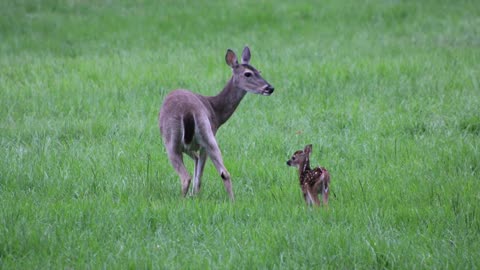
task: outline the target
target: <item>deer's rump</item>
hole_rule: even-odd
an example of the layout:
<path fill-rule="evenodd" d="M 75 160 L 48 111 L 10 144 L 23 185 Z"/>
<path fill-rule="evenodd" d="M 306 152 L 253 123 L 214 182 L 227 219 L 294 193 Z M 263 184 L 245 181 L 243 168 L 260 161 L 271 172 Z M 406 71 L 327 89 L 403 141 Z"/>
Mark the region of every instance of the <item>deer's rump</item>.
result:
<path fill-rule="evenodd" d="M 159 123 L 160 131 L 166 143 L 167 142 L 174 142 L 175 145 L 182 146 L 187 149 L 194 150 L 198 148 L 195 137 L 196 130 L 201 127 L 204 122 L 208 120 L 208 116 L 211 115 L 211 109 L 208 102 L 204 101 L 205 97 L 191 92 L 187 90 L 180 89 L 173 91 L 167 95 L 160 110 L 159 119 Z"/>

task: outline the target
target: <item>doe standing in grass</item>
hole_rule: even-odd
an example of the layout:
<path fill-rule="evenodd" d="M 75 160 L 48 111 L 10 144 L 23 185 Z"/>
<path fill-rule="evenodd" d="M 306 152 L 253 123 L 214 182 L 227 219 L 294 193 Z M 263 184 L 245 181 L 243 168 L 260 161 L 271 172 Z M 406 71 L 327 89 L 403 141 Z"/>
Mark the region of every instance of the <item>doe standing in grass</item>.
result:
<path fill-rule="evenodd" d="M 200 191 L 202 175 L 207 156 L 211 159 L 218 172 L 223 180 L 225 188 L 231 200 L 235 200 L 230 175 L 224 165 L 221 153 L 215 137 L 217 131 L 231 116 L 247 92 L 269 96 L 273 93 L 274 87 L 262 78 L 259 71 L 249 64 L 251 54 L 249 48 L 245 47 L 242 54 L 241 64 L 239 64 L 236 55 L 232 50 L 228 49 L 225 58 L 227 63 L 232 69 L 233 74 L 223 90 L 217 96 L 205 96 L 181 89 L 175 90 L 168 94 L 164 101 L 159 114 L 159 126 L 169 159 L 180 178 L 182 186 L 182 194 L 186 197 L 191 181 L 191 177 L 187 171 L 183 161 L 183 153 L 189 155 L 194 161 L 194 176 L 193 195 Z"/>

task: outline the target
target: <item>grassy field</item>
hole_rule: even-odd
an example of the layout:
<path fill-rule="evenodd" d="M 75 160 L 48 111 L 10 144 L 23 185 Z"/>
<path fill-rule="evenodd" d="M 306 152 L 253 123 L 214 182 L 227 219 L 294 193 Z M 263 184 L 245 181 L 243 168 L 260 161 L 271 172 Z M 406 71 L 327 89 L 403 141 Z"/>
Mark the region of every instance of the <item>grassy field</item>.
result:
<path fill-rule="evenodd" d="M 107 1 L 0 0 L 0 269 L 356 269 L 479 269 L 480 265 L 480 7 L 476 1 L 277 1 L 276 5 L 268 1 Z M 173 89 L 183 87 L 211 96 L 220 91 L 232 73 L 223 58 L 228 47 L 240 54 L 244 45 L 250 45 L 253 63 L 276 89 L 271 97 L 247 95 L 231 119 L 216 135 L 232 178 L 237 202 L 231 203 L 210 160 L 205 169 L 202 193 L 198 197 L 180 198 L 180 181 L 169 163 L 157 128 L 157 115 L 164 96 Z M 312 164 L 326 166 L 332 174 L 332 193 L 329 210 L 308 208 L 304 205 L 295 170 L 284 164 L 291 154 L 308 143 L 313 143 Z"/>

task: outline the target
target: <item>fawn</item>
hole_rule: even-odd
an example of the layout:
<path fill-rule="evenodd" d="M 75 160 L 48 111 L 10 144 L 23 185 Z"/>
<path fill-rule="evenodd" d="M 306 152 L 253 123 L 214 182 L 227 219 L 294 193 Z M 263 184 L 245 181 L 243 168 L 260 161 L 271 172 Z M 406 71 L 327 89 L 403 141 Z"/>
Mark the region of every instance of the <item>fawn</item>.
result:
<path fill-rule="evenodd" d="M 268 96 L 273 93 L 274 87 L 262 78 L 259 71 L 249 64 L 251 55 L 249 48 L 245 46 L 241 58 L 241 63 L 238 62 L 236 54 L 228 48 L 225 58 L 226 63 L 232 70 L 232 76 L 221 92 L 215 96 L 205 96 L 182 89 L 174 90 L 166 96 L 159 114 L 159 127 L 170 162 L 180 177 L 183 197 L 187 194 L 192 179 L 186 169 L 183 160 L 184 153 L 191 157 L 194 161 L 193 194 L 199 193 L 201 185 L 201 179 L 207 157 L 211 159 L 223 181 L 226 190 L 231 200 L 235 200 L 230 175 L 224 165 L 220 149 L 215 138 L 217 131 L 232 115 L 247 92 Z"/>
<path fill-rule="evenodd" d="M 307 205 L 312 205 L 313 202 L 316 206 L 320 206 L 320 202 L 317 195 L 321 192 L 324 206 L 328 206 L 329 185 L 330 181 L 330 175 L 328 171 L 323 167 L 317 167 L 311 170 L 309 159 L 312 149 L 312 145 L 310 144 L 305 146 L 304 150 L 299 150 L 295 152 L 291 158 L 287 161 L 287 165 L 290 166 L 297 167 L 298 169 L 300 185 L 303 193 L 304 199 Z"/>

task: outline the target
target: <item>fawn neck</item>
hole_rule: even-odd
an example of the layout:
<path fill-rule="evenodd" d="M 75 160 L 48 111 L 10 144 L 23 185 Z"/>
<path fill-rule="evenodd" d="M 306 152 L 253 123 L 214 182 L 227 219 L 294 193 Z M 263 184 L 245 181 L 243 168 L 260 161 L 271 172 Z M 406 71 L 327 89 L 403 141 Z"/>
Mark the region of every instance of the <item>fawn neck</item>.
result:
<path fill-rule="evenodd" d="M 228 82 L 224 88 L 218 95 L 207 98 L 209 101 L 213 109 L 219 125 L 220 126 L 226 122 L 230 118 L 247 92 L 236 87 L 233 82 L 233 76 Z"/>
<path fill-rule="evenodd" d="M 307 158 L 305 159 L 300 162 L 299 161 L 298 169 L 299 177 L 301 177 L 304 172 L 307 171 L 311 170 L 310 167 L 309 163 L 309 159 Z"/>

